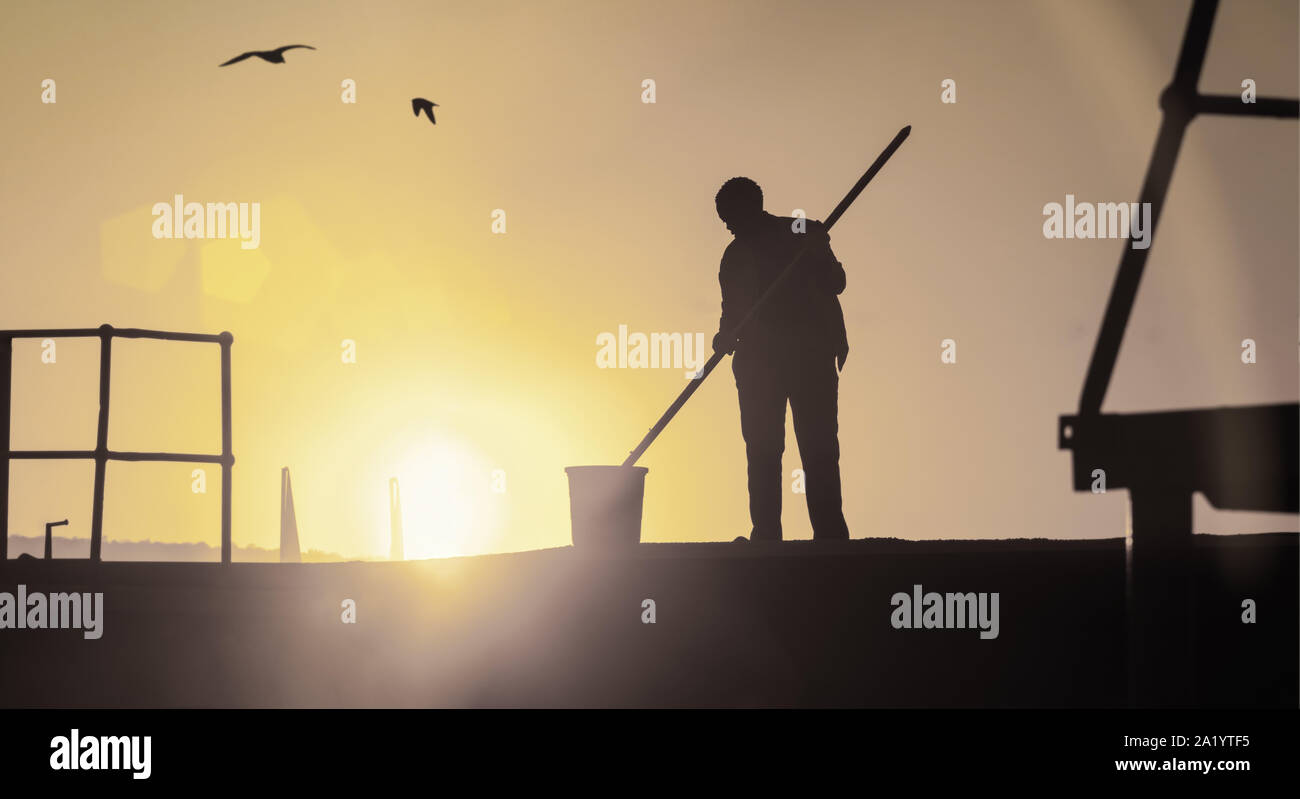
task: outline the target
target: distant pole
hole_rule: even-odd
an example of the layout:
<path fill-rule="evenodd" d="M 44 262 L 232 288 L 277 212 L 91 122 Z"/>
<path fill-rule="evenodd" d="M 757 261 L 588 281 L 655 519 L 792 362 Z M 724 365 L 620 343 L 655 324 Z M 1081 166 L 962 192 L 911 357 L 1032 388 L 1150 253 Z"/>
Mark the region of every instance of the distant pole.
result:
<path fill-rule="evenodd" d="M 404 561 L 404 550 L 402 520 L 399 483 L 397 477 L 389 479 L 390 517 L 391 531 L 390 560 L 397 561 Z"/>
<path fill-rule="evenodd" d="M 49 560 L 53 558 L 52 551 L 53 528 L 57 526 L 63 526 L 69 523 L 67 519 L 55 522 L 47 522 L 45 525 L 45 540 L 44 559 Z"/>
<path fill-rule="evenodd" d="M 281 473 L 281 513 L 280 536 L 280 563 L 301 563 L 301 556 L 291 482 L 290 473 L 288 467 L 283 467 Z"/>

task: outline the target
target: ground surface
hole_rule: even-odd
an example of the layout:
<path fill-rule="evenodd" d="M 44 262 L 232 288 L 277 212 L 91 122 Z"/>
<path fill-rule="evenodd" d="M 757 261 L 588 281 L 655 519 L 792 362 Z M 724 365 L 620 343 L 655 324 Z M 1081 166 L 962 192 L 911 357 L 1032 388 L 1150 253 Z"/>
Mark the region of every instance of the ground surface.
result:
<path fill-rule="evenodd" d="M 0 630 L 0 707 L 661 706 L 995 706 L 1112 707 L 1126 704 L 1125 561 L 1123 541 L 908 541 L 873 539 L 826 546 L 798 541 L 767 548 L 750 544 L 644 544 L 622 555 L 594 556 L 568 548 L 439 561 L 324 564 L 177 564 L 12 560 L 0 567 L 0 592 L 103 591 L 104 637 L 90 641 L 74 630 Z M 1297 706 L 1297 534 L 1196 537 L 1193 656 L 1187 661 L 1199 706 Z M 891 597 L 916 585 L 935 592 L 999 592 L 999 636 L 983 641 L 976 629 L 894 630 Z M 1256 601 L 1258 623 L 1241 623 L 1241 602 Z M 356 624 L 340 622 L 344 599 L 356 602 Z M 642 623 L 646 598 L 655 602 L 655 624 Z"/>

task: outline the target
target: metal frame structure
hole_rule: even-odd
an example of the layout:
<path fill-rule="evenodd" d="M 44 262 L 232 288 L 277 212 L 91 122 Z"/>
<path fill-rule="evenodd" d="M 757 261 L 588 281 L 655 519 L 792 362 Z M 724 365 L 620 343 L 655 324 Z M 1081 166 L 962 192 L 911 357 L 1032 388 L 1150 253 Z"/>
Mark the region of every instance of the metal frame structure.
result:
<path fill-rule="evenodd" d="M 48 459 L 58 460 L 85 459 L 95 461 L 90 554 L 90 561 L 101 561 L 104 494 L 107 462 L 111 460 L 135 462 L 181 462 L 221 464 L 222 470 L 221 563 L 231 563 L 231 473 L 233 465 L 231 421 L 231 347 L 234 337 L 228 332 L 212 335 L 111 327 L 106 323 L 97 328 L 10 330 L 0 331 L 0 564 L 7 558 L 10 461 L 17 459 L 29 460 Z M 145 339 L 219 344 L 221 361 L 222 449 L 218 455 L 183 453 L 116 451 L 108 448 L 108 427 L 111 378 L 112 342 L 114 338 Z M 94 450 L 14 450 L 10 449 L 13 340 L 22 338 L 96 338 L 100 340 L 99 404 L 96 444 Z"/>
<path fill-rule="evenodd" d="M 1300 510 L 1300 403 L 1103 415 L 1101 409 L 1150 250 L 1133 248 L 1126 242 L 1083 386 L 1078 414 L 1060 416 L 1057 431 L 1058 448 L 1073 451 L 1073 489 L 1090 492 L 1094 468 L 1104 469 L 1107 489 L 1126 488 L 1130 497 L 1130 534 L 1127 569 L 1130 704 L 1187 706 L 1195 694 L 1190 572 L 1193 568 L 1192 493 L 1199 491 L 1219 509 L 1289 512 Z M 1198 85 L 1219 0 L 1194 0 L 1173 78 L 1158 100 L 1164 114 L 1138 201 L 1150 204 L 1153 239 L 1187 127 L 1199 114 L 1296 119 L 1300 114 L 1300 100 L 1262 97 L 1248 104 L 1238 96 L 1200 95 Z"/>

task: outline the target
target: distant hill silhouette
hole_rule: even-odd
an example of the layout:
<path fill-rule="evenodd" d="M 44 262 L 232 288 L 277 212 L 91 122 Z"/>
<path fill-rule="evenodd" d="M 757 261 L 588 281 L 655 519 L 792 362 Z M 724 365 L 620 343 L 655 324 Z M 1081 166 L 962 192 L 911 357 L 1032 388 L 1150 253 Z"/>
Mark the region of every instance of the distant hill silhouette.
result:
<path fill-rule="evenodd" d="M 105 561 L 220 562 L 220 548 L 201 542 L 175 543 L 151 541 L 124 541 L 104 540 L 102 556 Z M 88 558 L 90 549 L 89 538 L 65 537 L 54 536 L 53 541 L 53 558 Z M 44 539 L 40 536 L 9 535 L 9 558 L 17 558 L 24 553 L 40 559 L 44 552 Z M 279 550 L 254 547 L 234 546 L 231 560 L 237 562 L 279 562 Z M 316 550 L 306 550 L 301 553 L 301 562 L 341 562 L 349 559 L 335 553 Z"/>

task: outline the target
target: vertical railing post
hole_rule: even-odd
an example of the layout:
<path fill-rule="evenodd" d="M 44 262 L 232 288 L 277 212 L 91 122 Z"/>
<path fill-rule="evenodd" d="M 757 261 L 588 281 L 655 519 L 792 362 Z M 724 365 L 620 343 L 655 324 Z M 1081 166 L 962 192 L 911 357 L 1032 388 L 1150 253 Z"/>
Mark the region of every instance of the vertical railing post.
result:
<path fill-rule="evenodd" d="M 222 429 L 222 514 L 221 523 L 222 553 L 221 558 L 224 565 L 232 562 L 231 514 L 232 470 L 234 460 L 232 452 L 231 351 L 233 336 L 227 330 L 220 333 L 221 363 Z"/>
<path fill-rule="evenodd" d="M 1129 665 L 1130 705 L 1148 707 L 1188 707 L 1195 703 L 1195 653 L 1192 647 L 1192 619 L 1194 551 L 1192 493 L 1140 487 L 1130 489 L 1130 515 L 1131 545 L 1128 569 Z"/>
<path fill-rule="evenodd" d="M 95 472 L 91 527 L 90 560 L 96 562 L 101 560 L 102 546 L 102 528 L 106 470 L 108 455 L 107 443 L 111 378 L 111 361 L 113 330 L 112 325 L 104 324 L 99 327 L 101 350 L 99 391 L 99 408 L 96 447 L 95 452 Z"/>
<path fill-rule="evenodd" d="M 6 336 L 0 339 L 0 565 L 7 559 L 9 478 L 10 464 L 10 433 L 12 370 L 12 337 Z"/>

